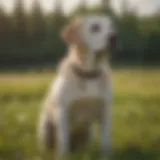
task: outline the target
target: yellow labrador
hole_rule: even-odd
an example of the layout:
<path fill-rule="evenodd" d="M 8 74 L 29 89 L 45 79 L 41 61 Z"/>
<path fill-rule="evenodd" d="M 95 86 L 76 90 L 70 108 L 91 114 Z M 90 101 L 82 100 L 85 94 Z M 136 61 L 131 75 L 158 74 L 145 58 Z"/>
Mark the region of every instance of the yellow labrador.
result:
<path fill-rule="evenodd" d="M 83 18 L 78 18 L 66 27 L 62 33 L 62 37 L 69 46 L 69 50 L 68 53 L 60 65 L 56 79 L 51 86 L 49 93 L 42 110 L 40 118 L 39 133 L 39 138 L 43 145 L 49 148 L 55 147 L 60 155 L 68 154 L 73 149 L 82 145 L 87 144 L 92 137 L 92 126 L 95 121 L 98 121 L 100 125 L 101 141 L 101 148 L 104 154 L 110 150 L 110 143 L 111 139 L 110 135 L 111 127 L 111 119 L 112 115 L 111 111 L 112 99 L 112 83 L 110 67 L 108 59 L 109 57 L 109 53 L 116 48 L 116 34 L 113 23 L 109 17 L 93 15 Z"/>

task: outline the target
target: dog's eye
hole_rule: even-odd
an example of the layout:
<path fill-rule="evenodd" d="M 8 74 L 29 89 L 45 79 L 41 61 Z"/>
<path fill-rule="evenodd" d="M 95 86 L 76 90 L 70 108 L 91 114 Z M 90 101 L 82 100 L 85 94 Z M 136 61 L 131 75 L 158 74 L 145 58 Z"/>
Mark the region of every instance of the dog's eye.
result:
<path fill-rule="evenodd" d="M 100 31 L 100 29 L 101 29 L 99 24 L 93 24 L 91 27 L 91 32 L 96 33 Z"/>

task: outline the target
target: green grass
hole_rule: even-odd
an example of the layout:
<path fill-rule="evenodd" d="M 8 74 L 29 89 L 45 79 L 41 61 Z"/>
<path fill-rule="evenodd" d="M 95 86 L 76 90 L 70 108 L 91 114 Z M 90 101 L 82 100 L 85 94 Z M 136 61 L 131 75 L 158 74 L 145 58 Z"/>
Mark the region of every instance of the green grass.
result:
<path fill-rule="evenodd" d="M 113 128 L 112 132 L 113 152 L 113 160 L 160 160 L 160 83 L 160 70 L 125 69 L 126 70 L 118 70 L 114 71 L 113 77 L 115 89 L 115 96 L 113 110 Z M 55 77 L 51 74 L 47 73 L 29 73 L 27 74 L 0 74 L 0 160 L 39 160 L 43 159 L 47 160 L 46 158 L 42 158 L 41 154 L 38 149 L 36 138 L 36 125 L 43 98 L 51 81 Z M 73 160 L 94 160 L 96 156 L 97 147 L 93 147 L 82 153 L 73 155 Z"/>

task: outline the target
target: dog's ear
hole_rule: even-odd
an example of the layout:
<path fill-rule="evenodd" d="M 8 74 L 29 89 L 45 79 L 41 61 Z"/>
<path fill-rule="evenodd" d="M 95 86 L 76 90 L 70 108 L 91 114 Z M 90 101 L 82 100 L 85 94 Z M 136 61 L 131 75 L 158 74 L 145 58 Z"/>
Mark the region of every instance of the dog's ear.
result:
<path fill-rule="evenodd" d="M 77 19 L 75 20 L 69 24 L 65 29 L 64 27 L 64 31 L 63 29 L 61 35 L 62 38 L 65 42 L 70 44 L 71 42 L 72 44 L 74 40 L 75 42 L 78 35 L 77 34 L 80 27 L 80 21 L 81 23 L 80 19 Z"/>
<path fill-rule="evenodd" d="M 71 43 L 73 39 L 74 30 L 74 26 L 73 28 L 72 24 L 70 24 L 62 30 L 61 35 L 62 39 L 67 43 Z"/>

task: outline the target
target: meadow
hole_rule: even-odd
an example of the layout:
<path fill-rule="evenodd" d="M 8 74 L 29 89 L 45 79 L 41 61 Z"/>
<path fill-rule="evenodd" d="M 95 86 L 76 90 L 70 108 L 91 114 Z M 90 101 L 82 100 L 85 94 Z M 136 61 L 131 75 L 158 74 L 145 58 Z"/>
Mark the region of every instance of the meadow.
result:
<path fill-rule="evenodd" d="M 112 141 L 113 151 L 112 160 L 160 160 L 160 69 L 115 69 L 113 73 L 114 87 L 115 93 L 113 109 L 113 118 Z M 51 82 L 54 78 L 55 74 L 51 72 L 37 73 L 31 72 L 29 73 L 1 73 L 0 76 L 0 160 L 39 160 L 43 159 L 48 160 L 42 157 L 37 145 L 36 134 L 36 126 L 43 99 Z M 95 160 L 97 147 L 87 150 L 83 153 L 73 155 L 73 160 Z"/>

